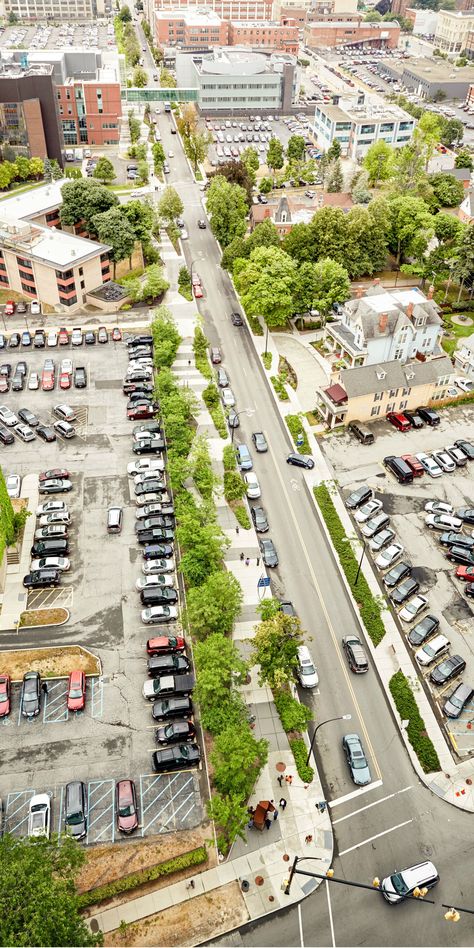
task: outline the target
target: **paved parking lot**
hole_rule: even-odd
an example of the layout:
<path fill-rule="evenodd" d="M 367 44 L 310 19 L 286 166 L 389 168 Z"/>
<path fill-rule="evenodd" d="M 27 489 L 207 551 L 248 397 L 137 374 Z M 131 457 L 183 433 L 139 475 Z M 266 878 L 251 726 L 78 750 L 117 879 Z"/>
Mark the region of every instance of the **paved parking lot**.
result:
<path fill-rule="evenodd" d="M 473 505 L 474 462 L 468 462 L 467 466 L 434 479 L 425 474 L 410 485 L 400 485 L 384 468 L 382 460 L 385 455 L 435 451 L 463 437 L 474 442 L 474 407 L 467 406 L 447 410 L 441 414 L 441 423 L 436 429 L 426 427 L 419 431 L 398 432 L 384 421 L 373 426 L 376 439 L 373 445 L 361 446 L 348 432 L 324 438 L 323 449 L 337 474 L 337 481 L 345 497 L 353 489 L 364 484 L 370 486 L 390 517 L 390 526 L 396 533 L 395 541 L 403 545 L 405 552 L 402 558 L 413 564 L 413 576 L 420 584 L 419 593 L 428 599 L 429 607 L 420 617 L 429 612 L 440 619 L 439 632 L 447 637 L 451 644 L 449 654 L 460 654 L 466 661 L 466 668 L 459 680 L 474 683 L 474 654 L 473 627 L 474 600 L 466 598 L 462 582 L 455 577 L 456 565 L 447 560 L 438 539 L 441 534 L 425 525 L 425 503 L 434 499 L 446 501 L 456 508 Z M 456 721 L 448 722 L 441 716 L 461 755 L 474 750 L 474 701 Z M 427 681 L 432 666 L 422 673 L 413 662 L 438 708 L 459 681 L 455 679 L 441 689 Z M 470 537 L 474 529 L 466 524 L 462 532 Z M 366 554 L 373 560 L 377 554 L 372 554 L 367 545 Z M 409 629 L 405 623 L 400 623 L 404 635 Z M 376 575 L 382 576 L 375 566 Z M 385 586 L 380 587 L 386 595 Z"/>
<path fill-rule="evenodd" d="M 9 49 L 21 48 L 26 49 L 50 50 L 67 47 L 87 47 L 104 49 L 115 46 L 114 30 L 108 30 L 107 20 L 96 21 L 90 22 L 64 23 L 18 24 L 14 26 L 7 26 L 0 38 L 0 46 Z"/>
<path fill-rule="evenodd" d="M 213 117 L 202 123 L 202 128 L 213 134 L 214 140 L 209 148 L 208 157 L 212 164 L 223 163 L 233 159 L 237 160 L 246 148 L 251 147 L 257 150 L 261 165 L 265 165 L 269 139 L 273 137 L 278 138 L 286 149 L 290 137 L 294 134 L 302 134 L 306 136 L 310 130 L 302 127 L 302 131 L 294 132 L 290 131 L 283 117 L 273 117 L 273 121 L 269 120 L 268 116 L 261 116 L 260 121 L 250 120 L 249 116 L 233 116 Z M 219 130 L 224 137 L 224 142 L 219 144 L 218 137 Z M 231 142 L 227 141 L 227 137 L 231 137 Z"/>
<path fill-rule="evenodd" d="M 70 470 L 73 490 L 64 497 L 71 515 L 69 539 L 71 567 L 57 589 L 30 591 L 29 606 L 66 604 L 71 611 L 70 623 L 54 630 L 25 630 L 18 635 L 1 634 L 2 647 L 80 644 L 101 657 L 103 677 L 88 680 L 85 712 L 68 715 L 65 698 L 66 682 L 50 682 L 39 717 L 28 723 L 19 713 L 20 684 L 13 686 L 12 711 L 2 727 L 2 794 L 14 832 L 23 832 L 29 799 L 34 792 L 52 791 L 55 826 L 62 820 L 62 795 L 67 781 L 81 779 L 89 786 L 91 810 L 88 843 L 114 839 L 115 828 L 113 788 L 116 779 L 133 777 L 142 801 L 143 833 L 151 834 L 198 824 L 203 819 L 200 789 L 201 771 L 163 776 L 150 775 L 154 738 L 150 704 L 140 694 L 147 674 L 145 645 L 148 631 L 140 622 L 140 600 L 134 584 L 141 573 L 142 556 L 136 541 L 133 484 L 126 472 L 128 462 L 135 458 L 131 451 L 133 423 L 126 421 L 126 399 L 122 393 L 122 383 L 128 361 L 125 343 L 73 348 L 4 350 L 0 362 L 26 360 L 29 372 L 41 370 L 45 358 L 69 358 L 88 369 L 88 388 L 65 391 L 27 391 L 2 395 L 0 401 L 14 411 L 27 407 L 43 421 L 50 421 L 53 405 L 67 402 L 78 412 L 78 438 L 47 444 L 38 439 L 25 445 L 16 438 L 13 445 L 1 447 L 3 474 L 16 473 L 22 476 L 59 466 Z M 107 535 L 106 512 L 109 505 L 121 505 L 124 511 L 122 535 Z M 40 494 L 40 504 L 49 498 Z"/>

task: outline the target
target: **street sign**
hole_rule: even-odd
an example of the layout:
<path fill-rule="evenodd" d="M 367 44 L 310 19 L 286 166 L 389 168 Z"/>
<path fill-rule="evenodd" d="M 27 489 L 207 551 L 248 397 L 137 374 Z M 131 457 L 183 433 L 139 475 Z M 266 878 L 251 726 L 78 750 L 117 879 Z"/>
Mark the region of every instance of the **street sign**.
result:
<path fill-rule="evenodd" d="M 266 587 L 270 586 L 270 578 L 268 577 L 261 577 L 258 581 L 258 586 L 259 588 Z"/>

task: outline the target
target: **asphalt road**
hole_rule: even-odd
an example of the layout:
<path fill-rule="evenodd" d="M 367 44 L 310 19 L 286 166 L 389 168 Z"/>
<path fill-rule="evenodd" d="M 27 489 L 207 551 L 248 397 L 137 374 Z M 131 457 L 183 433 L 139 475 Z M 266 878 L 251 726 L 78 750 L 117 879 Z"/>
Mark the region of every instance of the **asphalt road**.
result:
<path fill-rule="evenodd" d="M 443 803 L 419 782 L 410 764 L 374 667 L 363 677 L 352 676 L 342 655 L 340 639 L 345 634 L 358 628 L 334 559 L 308 497 L 302 474 L 284 462 L 291 445 L 245 329 L 233 328 L 228 315 L 239 306 L 228 276 L 219 266 L 220 252 L 210 230 L 197 230 L 197 218 L 203 216 L 201 191 L 192 181 L 179 141 L 171 135 L 168 115 L 159 117 L 165 152 L 172 146 L 175 153 L 167 183 L 177 187 L 185 207 L 183 216 L 189 236 L 184 253 L 201 278 L 205 297 L 198 303 L 210 343 L 222 347 L 223 363 L 230 376 L 238 410 L 251 407 L 255 413 L 251 419 L 243 415 L 235 440 L 250 443 L 251 431 L 263 430 L 269 444 L 269 454 L 255 456 L 255 469 L 262 487 L 262 502 L 268 514 L 271 536 L 279 552 L 280 568 L 273 572 L 273 593 L 291 598 L 301 619 L 320 674 L 320 694 L 303 698 L 312 706 L 317 722 L 346 713 L 352 714 L 351 722 L 337 721 L 318 730 L 317 757 L 327 800 L 332 801 L 336 875 L 366 883 L 429 857 L 434 860 L 442 879 L 434 893 L 436 900 L 474 907 L 471 870 L 473 845 L 469 831 L 473 818 Z M 331 884 L 329 900 L 324 885 L 300 907 L 261 924 L 249 926 L 228 940 L 220 938 L 218 944 L 273 945 L 472 945 L 472 926 L 467 915 L 455 926 L 444 921 L 442 908 L 414 903 L 391 909 L 378 894 Z M 373 783 L 355 794 L 341 750 L 341 737 L 350 730 L 360 733 L 371 767 Z"/>

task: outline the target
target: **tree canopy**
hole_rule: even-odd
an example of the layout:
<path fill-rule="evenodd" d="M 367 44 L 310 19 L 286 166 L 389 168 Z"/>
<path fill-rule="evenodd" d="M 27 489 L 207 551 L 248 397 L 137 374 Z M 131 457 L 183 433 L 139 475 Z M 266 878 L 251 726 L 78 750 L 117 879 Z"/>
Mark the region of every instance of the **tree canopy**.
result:
<path fill-rule="evenodd" d="M 218 175 L 212 179 L 208 192 L 207 207 L 210 217 L 210 225 L 213 233 L 224 248 L 236 237 L 244 235 L 246 228 L 246 217 L 248 208 L 246 192 L 239 185 L 231 184 L 222 175 Z"/>
<path fill-rule="evenodd" d="M 295 261 L 286 253 L 277 247 L 266 247 L 262 246 L 254 249 L 246 260 L 237 259 L 234 265 L 234 280 L 245 310 L 250 315 L 256 316 L 261 315 L 270 327 L 281 326 L 293 311 L 293 291 L 295 284 L 297 266 Z"/>
<path fill-rule="evenodd" d="M 114 193 L 93 179 L 81 179 L 66 182 L 61 189 L 62 203 L 60 210 L 61 223 L 69 226 L 73 226 L 83 220 L 88 232 L 94 234 L 98 233 L 94 228 L 94 221 L 97 216 L 113 208 L 118 208 L 118 199 Z"/>

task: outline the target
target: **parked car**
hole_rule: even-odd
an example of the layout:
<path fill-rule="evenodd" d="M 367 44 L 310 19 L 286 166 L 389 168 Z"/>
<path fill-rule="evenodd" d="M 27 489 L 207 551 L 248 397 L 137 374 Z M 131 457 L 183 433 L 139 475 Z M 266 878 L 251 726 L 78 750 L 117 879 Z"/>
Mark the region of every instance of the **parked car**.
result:
<path fill-rule="evenodd" d="M 474 553 L 466 548 L 452 545 L 445 555 L 448 560 L 469 566 L 474 565 Z"/>
<path fill-rule="evenodd" d="M 193 766 L 197 766 L 200 761 L 200 751 L 198 745 L 193 743 L 175 745 L 152 753 L 152 764 L 154 772 L 162 772 L 171 771 L 179 769 L 186 769 Z"/>
<path fill-rule="evenodd" d="M 148 658 L 147 664 L 148 676 L 154 678 L 169 674 L 175 675 L 188 673 L 191 665 L 185 654 L 171 653 L 159 653 Z"/>
<path fill-rule="evenodd" d="M 42 568 L 31 572 L 24 577 L 23 582 L 23 586 L 28 589 L 48 588 L 58 586 L 60 582 L 61 573 L 58 569 L 46 568 Z M 42 539 L 42 537 L 38 537 L 38 539 Z"/>
<path fill-rule="evenodd" d="M 178 652 L 184 652 L 185 648 L 185 639 L 181 636 L 172 636 L 162 635 L 148 639 L 146 646 L 147 655 L 151 656 L 163 654 L 170 654 Z"/>
<path fill-rule="evenodd" d="M 448 651 L 451 643 L 444 635 L 440 634 L 433 638 L 419 649 L 415 654 L 415 657 L 419 665 L 426 667 L 431 664 Z"/>
<path fill-rule="evenodd" d="M 8 496 L 16 499 L 20 497 L 21 485 L 21 477 L 16 474 L 9 474 L 6 479 L 6 487 Z"/>
<path fill-rule="evenodd" d="M 293 452 L 288 455 L 286 460 L 288 464 L 301 467 L 308 469 L 314 468 L 314 460 L 311 456 L 298 453 L 299 452 Z"/>
<path fill-rule="evenodd" d="M 168 720 L 176 718 L 189 717 L 193 711 L 193 707 L 191 698 L 187 696 L 178 696 L 155 700 L 152 707 L 152 715 L 153 719 L 159 721 L 164 720 Z"/>
<path fill-rule="evenodd" d="M 372 489 L 364 485 L 351 493 L 345 500 L 346 507 L 350 509 L 356 509 L 367 503 L 372 498 L 373 494 Z"/>
<path fill-rule="evenodd" d="M 412 622 L 424 609 L 428 607 L 428 600 L 423 596 L 417 595 L 407 602 L 399 613 L 399 618 L 405 622 Z"/>
<path fill-rule="evenodd" d="M 11 708 L 11 677 L 7 674 L 0 674 L 0 717 L 5 717 L 9 715 Z"/>
<path fill-rule="evenodd" d="M 439 425 L 440 421 L 440 417 L 438 413 L 433 409 L 425 407 L 419 407 L 416 411 L 419 416 L 428 425 L 433 427 Z"/>
<path fill-rule="evenodd" d="M 31 838 L 44 837 L 49 838 L 51 826 L 51 800 L 49 794 L 44 793 L 42 794 L 36 794 L 32 796 L 29 803 L 28 824 L 28 836 Z"/>
<path fill-rule="evenodd" d="M 444 684 L 463 672 L 466 666 L 466 661 L 459 655 L 453 655 L 444 660 L 432 670 L 429 677 L 433 684 L 435 684 L 439 686 Z"/>
<path fill-rule="evenodd" d="M 437 477 L 442 476 L 443 471 L 439 464 L 431 457 L 423 452 L 421 452 L 414 455 L 421 464 L 426 472 L 433 478 Z"/>
<path fill-rule="evenodd" d="M 418 647 L 432 637 L 439 627 L 439 619 L 433 615 L 429 614 L 425 616 L 410 629 L 407 637 L 410 644 L 415 647 Z"/>
<path fill-rule="evenodd" d="M 449 473 L 452 473 L 456 468 L 456 464 L 450 456 L 446 451 L 440 450 L 432 453 L 432 457 L 434 461 L 438 464 L 442 471 Z"/>
<path fill-rule="evenodd" d="M 388 588 L 393 588 L 400 582 L 411 575 L 412 567 L 408 562 L 401 562 L 392 567 L 385 575 L 383 578 L 384 585 Z"/>
<path fill-rule="evenodd" d="M 170 622 L 176 621 L 178 614 L 178 610 L 176 606 L 157 605 L 141 610 L 141 619 L 144 624 L 152 624 Z"/>
<path fill-rule="evenodd" d="M 270 568 L 277 567 L 279 563 L 278 555 L 272 539 L 259 539 L 259 545 L 264 565 Z"/>
<path fill-rule="evenodd" d="M 434 500 L 426 503 L 424 507 L 425 511 L 432 514 L 442 514 L 451 515 L 454 513 L 454 509 L 451 504 L 442 501 Z"/>
<path fill-rule="evenodd" d="M 411 577 L 408 577 L 396 587 L 390 595 L 390 598 L 394 605 L 400 605 L 405 602 L 412 595 L 418 591 L 419 587 L 419 583 Z"/>
<path fill-rule="evenodd" d="M 389 544 L 394 540 L 396 535 L 394 531 L 390 528 L 382 530 L 369 540 L 369 547 L 373 552 L 377 552 L 382 549 Z"/>
<path fill-rule="evenodd" d="M 74 670 L 69 674 L 67 694 L 67 710 L 76 712 L 84 709 L 85 705 L 86 689 L 86 676 L 82 670 Z"/>
<path fill-rule="evenodd" d="M 267 517 L 264 508 L 260 506 L 251 507 L 251 515 L 254 525 L 256 532 L 265 532 L 269 530 L 269 525 Z"/>
<path fill-rule="evenodd" d="M 446 716 L 454 719 L 459 717 L 467 704 L 471 702 L 474 696 L 474 687 L 468 683 L 460 682 L 447 698 L 442 707 L 443 712 Z"/>
<path fill-rule="evenodd" d="M 403 546 L 399 543 L 395 543 L 380 552 L 375 560 L 375 564 L 381 569 L 389 569 L 397 561 L 404 551 Z"/>
<path fill-rule="evenodd" d="M 473 551 L 474 549 L 474 538 L 454 531 L 449 531 L 441 534 L 438 538 L 438 542 L 443 546 L 453 546 L 465 548 L 466 550 Z"/>
<path fill-rule="evenodd" d="M 129 834 L 135 831 L 139 826 L 137 799 L 135 784 L 133 780 L 127 779 L 117 781 L 116 788 L 116 801 L 117 829 L 123 833 Z"/>
<path fill-rule="evenodd" d="M 31 718 L 39 715 L 41 708 L 41 682 L 40 673 L 36 671 L 29 671 L 24 674 L 21 691 L 20 702 L 21 713 L 24 717 Z"/>
<path fill-rule="evenodd" d="M 261 491 L 259 483 L 257 476 L 254 472 L 248 472 L 243 475 L 243 478 L 246 485 L 246 491 L 248 499 L 258 499 L 261 495 Z"/>
<path fill-rule="evenodd" d="M 408 418 L 402 413 L 389 412 L 386 416 L 387 421 L 400 431 L 407 431 L 411 429 L 411 424 Z"/>
<path fill-rule="evenodd" d="M 65 796 L 65 828 L 66 834 L 77 840 L 85 838 L 87 831 L 88 807 L 88 801 L 86 785 L 81 781 L 72 781 L 66 785 Z"/>
<path fill-rule="evenodd" d="M 306 645 L 300 645 L 297 650 L 297 655 L 298 663 L 296 667 L 296 674 L 300 684 L 304 688 L 314 689 L 319 684 L 319 677 L 309 650 Z"/>
<path fill-rule="evenodd" d="M 361 526 L 361 531 L 365 537 L 369 538 L 373 536 L 388 525 L 390 521 L 389 516 L 382 510 Z"/>
<path fill-rule="evenodd" d="M 74 371 L 74 386 L 78 389 L 87 387 L 87 373 L 85 367 L 81 366 L 77 366 Z"/>
<path fill-rule="evenodd" d="M 355 519 L 360 523 L 364 523 L 374 516 L 379 510 L 383 509 L 383 504 L 381 500 L 372 499 L 358 509 L 355 515 Z"/>
<path fill-rule="evenodd" d="M 463 524 L 463 520 L 455 516 L 444 514 L 428 514 L 425 518 L 425 522 L 429 529 L 434 529 L 442 531 L 452 531 L 458 533 L 461 531 Z"/>
<path fill-rule="evenodd" d="M 54 493 L 69 492 L 72 488 L 72 482 L 66 479 L 51 478 L 51 479 L 39 482 L 39 493 Z"/>
<path fill-rule="evenodd" d="M 474 445 L 468 441 L 462 439 L 454 441 L 454 445 L 462 450 L 468 460 L 474 460 Z"/>
<path fill-rule="evenodd" d="M 193 721 L 184 719 L 174 721 L 159 727 L 155 732 L 155 742 L 159 745 L 169 745 L 189 741 L 194 741 L 196 737 L 196 731 Z"/>

